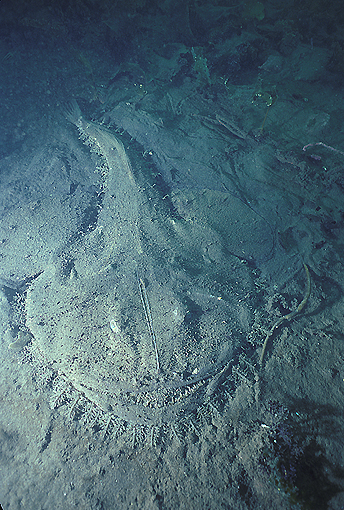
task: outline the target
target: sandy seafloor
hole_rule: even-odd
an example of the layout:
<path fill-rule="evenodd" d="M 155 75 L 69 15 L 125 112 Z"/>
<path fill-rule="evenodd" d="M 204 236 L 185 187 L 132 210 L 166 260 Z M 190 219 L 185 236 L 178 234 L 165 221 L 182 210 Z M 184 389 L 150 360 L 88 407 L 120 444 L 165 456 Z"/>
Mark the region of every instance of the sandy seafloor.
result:
<path fill-rule="evenodd" d="M 344 509 L 344 374 L 343 227 L 344 217 L 343 72 L 324 34 L 307 41 L 300 27 L 292 29 L 296 40 L 268 38 L 276 28 L 276 15 L 267 3 L 264 20 L 246 16 L 243 30 L 234 29 L 226 44 L 214 30 L 217 61 L 206 43 L 164 40 L 165 52 L 155 52 L 161 32 L 147 29 L 146 17 L 134 10 L 138 26 L 146 28 L 128 43 L 127 12 L 98 18 L 81 1 L 72 16 L 40 5 L 24 10 L 18 18 L 13 10 L 4 10 L 0 46 L 1 173 L 0 178 L 1 225 L 0 376 L 0 502 L 3 509 L 222 509 Z M 92 166 L 95 161 L 61 113 L 63 105 L 76 97 L 87 118 L 116 120 L 116 107 L 135 105 L 157 123 L 158 129 L 173 130 L 178 120 L 191 133 L 197 116 L 205 149 L 222 151 L 218 162 L 242 172 L 237 180 L 255 182 L 262 209 L 269 209 L 279 253 L 293 261 L 302 260 L 291 278 L 273 280 L 255 268 L 256 308 L 251 310 L 247 339 L 251 354 L 238 358 L 211 402 L 177 424 L 166 423 L 149 431 L 127 424 L 123 427 L 109 425 L 101 413 L 94 417 L 97 427 L 87 427 L 81 415 L 90 411 L 75 407 L 79 395 L 66 381 L 59 404 L 52 404 L 55 375 L 30 336 L 18 335 L 17 325 L 26 318 L 15 316 L 12 307 L 18 291 L 14 283 L 30 276 L 30 271 L 45 270 L 49 255 L 73 228 L 75 218 L 65 219 L 59 208 L 58 194 L 63 192 L 63 163 L 53 160 L 54 146 L 73 147 L 85 165 L 76 165 L 75 173 L 94 187 L 98 178 Z M 278 318 L 295 310 L 304 296 L 306 280 L 302 262 L 310 269 L 311 292 L 304 309 L 292 321 L 285 321 L 271 337 L 261 370 L 258 361 L 264 338 Z M 119 114 L 116 122 L 133 164 L 147 159 L 150 147 L 134 136 Z M 43 200 L 25 200 L 25 189 L 31 185 L 47 192 Z M 197 64 L 191 48 L 207 55 L 208 76 Z M 248 65 L 242 56 L 244 46 L 251 59 Z M 227 54 L 227 75 L 221 59 Z M 44 202 L 42 215 L 34 216 Z M 39 234 L 44 241 L 34 244 Z"/>

